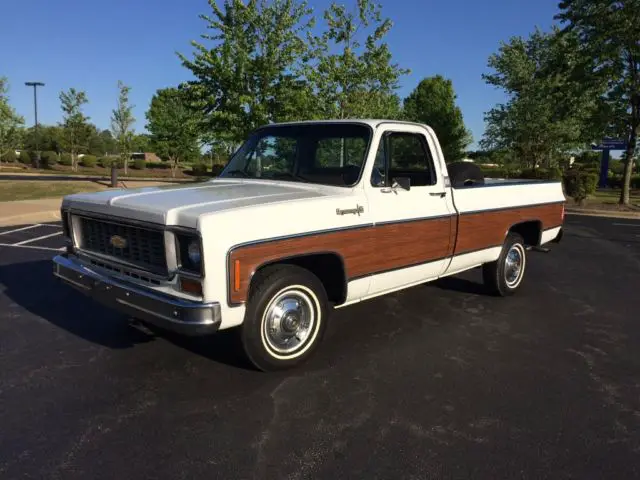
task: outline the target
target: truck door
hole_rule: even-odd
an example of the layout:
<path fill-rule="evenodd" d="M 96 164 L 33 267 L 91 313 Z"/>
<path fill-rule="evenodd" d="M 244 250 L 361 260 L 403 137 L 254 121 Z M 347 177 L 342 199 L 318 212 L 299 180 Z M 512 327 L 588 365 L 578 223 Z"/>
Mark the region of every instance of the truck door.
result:
<path fill-rule="evenodd" d="M 378 141 L 375 161 L 370 171 L 370 179 L 365 178 L 365 189 L 372 218 L 374 222 L 375 250 L 371 258 L 375 265 L 375 272 L 372 276 L 369 293 L 375 295 L 439 277 L 447 266 L 455 237 L 456 217 L 449 190 L 445 185 L 439 161 L 434 161 L 434 154 L 439 155 L 434 140 L 423 127 L 391 123 L 372 142 Z"/>

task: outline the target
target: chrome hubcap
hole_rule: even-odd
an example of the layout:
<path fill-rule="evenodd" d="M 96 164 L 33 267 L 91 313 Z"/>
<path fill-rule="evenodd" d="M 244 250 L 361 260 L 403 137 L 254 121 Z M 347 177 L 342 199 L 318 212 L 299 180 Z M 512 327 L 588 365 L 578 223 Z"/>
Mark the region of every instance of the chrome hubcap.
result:
<path fill-rule="evenodd" d="M 272 300 L 266 309 L 263 324 L 263 333 L 269 347 L 279 353 L 290 353 L 304 345 L 313 330 L 316 321 L 312 299 L 305 292 L 298 290 L 289 290 L 281 293 Z"/>
<path fill-rule="evenodd" d="M 525 254 L 523 246 L 519 244 L 514 244 L 507 254 L 505 262 L 505 279 L 506 283 L 510 288 L 518 284 L 522 276 L 525 258 Z"/>

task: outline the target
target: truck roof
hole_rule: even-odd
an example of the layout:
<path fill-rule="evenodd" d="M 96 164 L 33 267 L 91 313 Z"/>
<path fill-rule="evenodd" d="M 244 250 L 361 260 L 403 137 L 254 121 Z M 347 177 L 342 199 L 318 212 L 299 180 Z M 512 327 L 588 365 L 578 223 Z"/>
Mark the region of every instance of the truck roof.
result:
<path fill-rule="evenodd" d="M 340 123 L 355 123 L 368 125 L 373 128 L 377 128 L 381 123 L 391 123 L 411 125 L 426 127 L 427 125 L 419 123 L 406 121 L 387 119 L 327 119 L 323 120 L 308 120 L 285 122 L 280 122 L 264 125 L 262 127 L 284 125 L 309 124 Z"/>

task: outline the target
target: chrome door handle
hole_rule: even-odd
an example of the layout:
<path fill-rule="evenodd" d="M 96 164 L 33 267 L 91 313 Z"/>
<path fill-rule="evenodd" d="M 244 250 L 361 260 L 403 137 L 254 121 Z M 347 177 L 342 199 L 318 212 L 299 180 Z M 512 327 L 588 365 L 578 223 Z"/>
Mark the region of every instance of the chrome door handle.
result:
<path fill-rule="evenodd" d="M 440 198 L 444 198 L 446 196 L 447 192 L 445 191 L 441 192 L 430 192 L 429 195 L 432 196 L 439 196 Z"/>

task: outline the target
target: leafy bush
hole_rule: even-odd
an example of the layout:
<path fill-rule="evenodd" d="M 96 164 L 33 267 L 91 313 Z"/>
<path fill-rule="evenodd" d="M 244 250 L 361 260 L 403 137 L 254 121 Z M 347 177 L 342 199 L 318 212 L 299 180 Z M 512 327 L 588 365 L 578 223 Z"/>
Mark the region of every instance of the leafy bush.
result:
<path fill-rule="evenodd" d="M 82 166 L 86 167 L 91 168 L 95 167 L 97 163 L 97 158 L 93 155 L 84 155 L 81 160 L 81 162 Z"/>
<path fill-rule="evenodd" d="M 72 159 L 70 154 L 68 153 L 64 153 L 60 156 L 59 160 L 59 164 L 65 166 L 71 166 L 72 164 Z"/>
<path fill-rule="evenodd" d="M 506 167 L 501 168 L 483 168 L 482 170 L 486 178 L 504 178 L 506 179 L 518 177 L 521 173 L 519 171 Z"/>
<path fill-rule="evenodd" d="M 522 170 L 519 178 L 526 179 L 551 180 L 562 180 L 562 170 L 557 167 L 548 168 L 526 169 Z"/>
<path fill-rule="evenodd" d="M 155 169 L 169 169 L 169 164 L 166 162 L 146 162 L 146 168 Z"/>
<path fill-rule="evenodd" d="M 214 164 L 212 167 L 212 175 L 215 176 L 219 176 L 220 174 L 223 170 L 225 166 L 221 164 Z"/>
<path fill-rule="evenodd" d="M 31 165 L 31 157 L 32 159 L 30 152 L 25 151 L 21 151 L 19 156 L 18 159 L 22 164 L 27 165 Z"/>
<path fill-rule="evenodd" d="M 98 158 L 98 164 L 104 168 L 110 169 L 114 164 L 118 168 L 123 168 L 124 163 L 120 157 L 114 156 L 106 156 Z"/>
<path fill-rule="evenodd" d="M 633 175 L 631 179 L 631 188 L 636 189 L 640 189 L 640 175 Z"/>
<path fill-rule="evenodd" d="M 146 163 L 144 159 L 135 159 L 134 161 L 133 168 L 137 170 L 144 170 L 146 167 Z"/>
<path fill-rule="evenodd" d="M 196 163 L 191 166 L 192 174 L 196 176 L 202 176 L 207 174 L 207 165 L 203 163 Z"/>
<path fill-rule="evenodd" d="M 624 170 L 624 162 L 623 162 L 619 160 L 611 160 L 609 164 L 609 170 L 615 174 L 623 174 Z"/>
<path fill-rule="evenodd" d="M 9 163 L 13 163 L 17 161 L 19 159 L 18 158 L 14 150 L 10 150 L 4 154 L 0 160 L 0 161 Z"/>
<path fill-rule="evenodd" d="M 618 175 L 614 174 L 608 176 L 608 180 L 607 183 L 609 187 L 614 188 L 622 188 L 622 175 Z"/>
<path fill-rule="evenodd" d="M 550 180 L 556 180 L 561 181 L 563 176 L 563 171 L 561 168 L 557 167 L 553 167 L 548 170 L 548 174 L 547 178 Z"/>
<path fill-rule="evenodd" d="M 114 157 L 108 157 L 102 156 L 104 157 L 100 157 L 97 159 L 98 165 L 104 168 L 109 168 L 111 167 L 112 159 Z"/>
<path fill-rule="evenodd" d="M 58 156 L 56 152 L 54 151 L 46 151 L 41 154 L 41 166 L 44 168 L 50 168 L 54 166 L 58 160 Z"/>
<path fill-rule="evenodd" d="M 571 169 L 563 177 L 566 194 L 573 198 L 576 203 L 583 204 L 589 195 L 592 195 L 596 191 L 598 180 L 598 175 L 594 173 L 583 170 Z"/>

